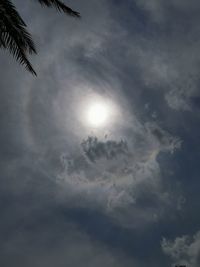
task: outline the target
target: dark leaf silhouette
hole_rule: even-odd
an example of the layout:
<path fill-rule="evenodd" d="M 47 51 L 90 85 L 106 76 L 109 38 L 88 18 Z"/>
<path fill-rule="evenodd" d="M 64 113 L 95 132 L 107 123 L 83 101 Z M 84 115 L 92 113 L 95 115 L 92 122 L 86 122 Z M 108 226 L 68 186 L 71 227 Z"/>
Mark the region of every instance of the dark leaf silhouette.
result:
<path fill-rule="evenodd" d="M 26 25 L 15 8 L 11 1 L 5 0 L 1 0 L 0 3 L 0 47 L 3 48 L 8 49 L 13 56 L 23 65 L 33 74 L 36 74 L 33 68 L 27 58 L 26 52 L 27 54 L 27 52 L 31 54 L 36 52 L 35 46 L 32 39 L 30 35 L 26 30 Z"/>
<path fill-rule="evenodd" d="M 67 6 L 62 2 L 58 0 L 38 0 L 42 6 L 43 5 L 44 5 L 48 7 L 54 7 L 59 11 L 61 11 L 67 14 L 68 15 L 76 17 L 80 17 L 80 13 L 73 10 Z"/>
<path fill-rule="evenodd" d="M 24 67 L 34 75 L 36 75 L 36 73 L 27 57 L 28 54 L 36 54 L 36 50 L 35 45 L 30 34 L 26 29 L 27 26 L 23 20 L 13 4 L 10 0 L 0 0 L 0 48 L 8 49 L 9 51 L 20 64 L 26 66 Z M 40 4 L 49 7 L 54 7 L 58 10 L 63 12 L 68 15 L 76 17 L 80 17 L 79 13 L 73 10 L 60 1 L 58 0 L 38 0 Z"/>

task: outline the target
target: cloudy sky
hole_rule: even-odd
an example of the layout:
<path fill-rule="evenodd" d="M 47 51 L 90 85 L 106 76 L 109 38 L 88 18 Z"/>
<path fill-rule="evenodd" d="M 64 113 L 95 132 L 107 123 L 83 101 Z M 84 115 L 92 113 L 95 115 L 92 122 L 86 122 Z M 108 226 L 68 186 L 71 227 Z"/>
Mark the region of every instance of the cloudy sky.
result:
<path fill-rule="evenodd" d="M 37 2 L 16 0 L 14 2 L 27 24 L 37 45 L 38 55 L 30 58 L 39 77 L 34 77 L 19 66 L 7 52 L 0 50 L 1 74 L 0 89 L 0 165 L 0 207 L 1 211 L 0 230 L 0 265 L 6 267 L 16 266 L 25 267 L 94 267 L 170 267 L 176 264 L 184 264 L 189 267 L 196 267 L 200 265 L 200 217 L 198 212 L 200 207 L 199 194 L 200 187 L 199 176 L 200 144 L 200 81 L 199 77 L 200 65 L 200 4 L 198 0 L 125 0 L 87 0 L 65 1 L 68 5 L 81 13 L 81 20 L 64 16 L 51 9 L 41 8 Z"/>

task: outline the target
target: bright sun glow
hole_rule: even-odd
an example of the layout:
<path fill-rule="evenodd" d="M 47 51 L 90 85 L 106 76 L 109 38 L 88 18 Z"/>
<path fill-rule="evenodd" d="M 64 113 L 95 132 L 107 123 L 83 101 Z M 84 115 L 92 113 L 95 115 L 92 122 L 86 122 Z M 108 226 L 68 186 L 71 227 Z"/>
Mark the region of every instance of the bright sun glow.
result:
<path fill-rule="evenodd" d="M 107 122 L 109 118 L 110 112 L 109 106 L 102 102 L 95 102 L 97 103 L 92 103 L 89 107 L 86 114 L 87 120 L 90 125 L 94 127 L 100 127 L 104 126 Z"/>

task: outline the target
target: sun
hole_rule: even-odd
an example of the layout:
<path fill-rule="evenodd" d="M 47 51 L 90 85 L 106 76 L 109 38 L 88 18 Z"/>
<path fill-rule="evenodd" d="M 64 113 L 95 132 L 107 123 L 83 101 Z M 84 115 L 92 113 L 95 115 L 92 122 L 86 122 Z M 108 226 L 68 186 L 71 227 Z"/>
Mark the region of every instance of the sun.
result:
<path fill-rule="evenodd" d="M 94 92 L 90 92 L 90 93 L 84 95 L 81 100 L 78 104 L 76 111 L 75 109 L 77 116 L 78 120 L 84 128 L 82 129 L 96 134 L 101 134 L 105 131 L 110 131 L 115 128 L 118 122 L 121 117 L 121 111 L 117 101 L 115 101 L 116 99 L 112 96 L 108 95 L 100 95 Z"/>
<path fill-rule="evenodd" d="M 89 125 L 96 128 L 97 127 L 101 127 L 105 126 L 108 122 L 110 115 L 110 108 L 108 104 L 103 102 L 104 101 L 100 101 L 92 103 L 88 106 L 88 108 L 86 114 L 86 119 Z"/>

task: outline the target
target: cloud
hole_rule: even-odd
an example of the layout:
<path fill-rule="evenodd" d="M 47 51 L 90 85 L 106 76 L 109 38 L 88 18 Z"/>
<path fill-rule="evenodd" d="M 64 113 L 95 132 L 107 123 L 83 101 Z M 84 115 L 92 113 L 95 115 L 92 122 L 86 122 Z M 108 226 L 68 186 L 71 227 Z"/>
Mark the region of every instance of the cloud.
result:
<path fill-rule="evenodd" d="M 72 198 L 75 198 L 74 203 L 78 201 L 80 206 L 88 205 L 103 210 L 108 215 L 128 225 L 135 226 L 139 224 L 157 220 L 164 215 L 161 210 L 170 203 L 169 193 L 162 190 L 162 177 L 160 173 L 160 167 L 157 158 L 160 152 L 168 152 L 173 153 L 175 150 L 180 148 L 181 143 L 179 139 L 162 130 L 158 125 L 152 123 L 148 123 L 143 126 L 143 129 L 139 128 L 132 131 L 132 138 L 126 141 L 108 140 L 100 140 L 96 137 L 89 137 L 81 143 L 80 150 L 74 154 L 64 153 L 61 158 L 64 169 L 57 177 L 57 182 L 63 186 L 69 191 Z M 138 218 L 133 221 L 131 215 L 135 209 L 134 215 Z M 146 198 L 149 198 L 149 205 L 144 204 Z M 79 202 L 80 194 L 83 200 Z"/>
<path fill-rule="evenodd" d="M 181 237 L 176 237 L 174 241 L 170 241 L 164 238 L 163 239 L 161 244 L 163 252 L 171 258 L 173 262 L 173 267 L 175 263 L 176 264 L 181 264 L 185 265 L 189 267 L 195 267 L 199 266 L 200 262 L 200 232 L 197 232 L 196 234 L 191 237 L 192 236 L 186 235 L 185 235 Z"/>
<path fill-rule="evenodd" d="M 66 266 L 81 266 L 86 267 L 95 266 L 99 267 L 102 266 L 111 267 L 132 266 L 134 260 L 126 256 L 120 251 L 117 252 L 111 249 L 109 249 L 103 244 L 91 238 L 75 224 L 68 222 L 63 218 L 57 214 L 49 212 L 43 213 L 43 215 L 40 213 L 35 213 L 36 217 L 31 222 L 26 220 L 21 221 L 20 225 L 15 221 L 15 228 L 11 230 L 12 234 L 8 234 L 1 246 L 1 262 L 6 266 L 10 266 L 17 264 L 23 267 L 28 266 L 32 267 L 39 266 L 51 267 L 56 266 L 61 267 Z M 48 224 L 45 223 L 46 220 L 50 220 Z"/>
<path fill-rule="evenodd" d="M 144 89 L 152 91 L 153 94 L 156 89 L 163 96 L 169 108 L 176 111 L 192 111 L 194 107 L 192 103 L 191 99 L 199 96 L 199 77 L 198 73 L 199 67 L 199 45 L 200 41 L 198 33 L 199 31 L 199 17 L 198 15 L 200 6 L 197 0 L 189 1 L 171 1 L 155 0 L 147 1 L 140 0 L 129 2 L 130 8 L 133 13 L 133 17 L 137 18 L 131 27 L 124 30 L 123 20 L 121 18 L 122 28 L 121 32 L 125 31 L 124 34 L 128 44 L 124 44 L 126 51 L 121 60 L 126 61 L 132 71 L 137 74 L 140 90 Z"/>
<path fill-rule="evenodd" d="M 167 2 L 163 0 L 151 0 L 147 2 L 144 0 L 138 0 L 136 1 L 139 6 L 149 12 L 151 16 L 151 19 L 159 23 L 166 23 L 166 19 L 167 21 L 169 17 L 169 11 L 170 9 L 173 13 L 174 10 L 178 10 L 184 13 L 185 12 L 196 11 L 194 10 L 199 9 L 198 1 L 194 0 L 190 1 L 190 3 L 186 0 L 171 0 Z"/>
<path fill-rule="evenodd" d="M 5 234 L 2 243 L 2 266 L 11 266 L 19 260 L 29 266 L 97 266 L 141 266 L 135 260 L 122 253 L 127 251 L 129 255 L 142 253 L 143 262 L 142 266 L 147 266 L 145 250 L 151 253 L 156 245 L 160 248 L 159 240 L 155 245 L 156 236 L 163 226 L 161 222 L 170 220 L 171 214 L 184 210 L 185 196 L 180 196 L 176 185 L 180 178 L 177 174 L 173 164 L 182 162 L 181 153 L 171 155 L 181 148 L 182 141 L 179 137 L 180 131 L 176 131 L 174 124 L 178 128 L 181 124 L 176 115 L 185 111 L 193 111 L 195 102 L 199 96 L 199 4 L 194 1 L 142 1 L 144 0 L 113 2 L 92 0 L 87 3 L 80 1 L 69 1 L 69 5 L 82 13 L 81 22 L 63 16 L 50 9 L 42 9 L 34 3 L 24 4 L 19 0 L 15 0 L 32 33 L 38 48 L 38 56 L 32 59 L 38 74 L 37 80 L 31 77 L 7 55 L 1 54 L 2 65 L 1 76 L 1 131 L 0 136 L 1 154 L 1 193 L 4 213 L 2 217 L 0 230 Z M 116 122 L 106 128 L 96 132 L 86 127 L 79 117 L 84 112 L 80 108 L 94 93 L 111 100 L 119 107 L 120 115 Z M 185 261 L 197 263 L 197 253 L 193 257 L 189 248 L 199 240 L 196 235 L 192 240 L 182 237 L 173 242 L 166 240 L 161 245 L 168 255 L 186 255 Z M 62 218 L 56 212 L 61 206 L 66 210 L 82 210 L 82 214 L 74 217 L 74 223 L 70 224 L 70 216 Z M 91 217 L 91 213 L 99 212 L 102 225 L 96 228 Z M 94 235 L 85 232 L 82 222 L 85 218 L 84 224 L 93 228 Z M 152 229 L 156 231 L 150 238 L 145 236 L 145 229 L 149 233 Z M 158 267 L 156 253 L 150 265 Z M 99 236 L 103 233 L 109 237 L 99 243 Z M 133 240 L 140 245 L 138 250 L 131 247 Z M 55 207 L 52 216 L 42 217 Z M 192 151 L 186 151 L 184 164 Z M 149 102 L 148 108 L 144 116 L 144 105 Z M 114 233 L 110 230 L 115 224 L 118 228 Z M 113 250 L 115 240 L 119 250 Z M 174 172 L 173 181 L 169 174 Z M 124 234 L 126 227 L 131 231 Z M 185 133 L 183 129 L 181 133 L 183 139 Z M 139 237 L 135 238 L 135 233 L 139 233 Z M 186 127 L 188 122 L 184 116 Z"/>
<path fill-rule="evenodd" d="M 110 6 L 105 2 L 99 4 L 95 1 L 88 9 L 82 3 L 78 9 L 85 16 L 81 23 L 68 20 L 66 27 L 61 27 L 60 17 L 53 15 L 52 20 L 44 20 L 43 14 L 48 17 L 43 10 L 39 12 L 38 20 L 32 20 L 32 30 L 40 35 L 39 43 L 40 49 L 40 55 L 37 59 L 40 76 L 37 81 L 31 80 L 28 88 L 29 92 L 27 102 L 26 111 L 27 132 L 31 142 L 29 149 L 37 152 L 47 175 L 62 187 L 63 196 L 58 190 L 57 195 L 61 194 L 64 202 L 82 206 L 91 206 L 95 209 L 101 209 L 109 216 L 116 218 L 123 224 L 127 225 L 154 222 L 164 215 L 161 206 L 167 206 L 170 201 L 169 193 L 162 189 L 162 178 L 160 170 L 160 164 L 157 158 L 160 153 L 171 153 L 180 148 L 180 140 L 160 127 L 158 122 L 143 122 L 139 115 L 131 107 L 138 104 L 133 95 L 132 87 L 137 84 L 127 81 L 123 85 L 126 69 L 139 68 L 144 82 L 148 77 L 144 71 L 152 68 L 144 65 L 145 70 L 140 65 L 140 58 L 147 65 L 146 51 L 151 53 L 151 49 L 146 49 L 143 45 L 142 39 L 138 36 L 138 42 L 131 47 L 126 45 L 131 41 L 118 21 L 109 14 Z M 97 134 L 98 139 L 88 146 L 88 135 L 92 135 L 87 128 L 80 123 L 78 117 L 82 112 L 78 107 L 94 92 L 103 97 L 111 99 L 119 105 L 122 114 L 115 126 L 103 132 L 103 136 L 108 133 L 108 140 L 104 140 Z M 117 59 L 113 52 L 115 47 L 121 51 L 126 51 L 125 56 L 120 53 Z M 141 206 L 149 192 L 151 205 Z M 133 211 L 138 214 L 137 219 L 133 222 Z M 52 33 L 50 36 L 47 29 L 52 26 Z M 84 149 L 80 144 L 87 139 Z M 123 42 L 119 42 L 119 38 L 127 37 Z M 43 29 L 38 27 L 38 23 L 43 25 Z M 92 9 L 99 11 L 95 15 Z M 142 51 L 137 58 L 137 51 Z M 128 99 L 134 99 L 134 104 Z M 160 71 L 158 66 L 155 71 Z M 157 205 L 155 199 L 159 200 Z M 68 30 L 68 35 L 64 34 Z M 61 41 L 60 36 L 64 36 Z M 121 143 L 121 139 L 126 141 Z M 137 48 L 134 54 L 136 44 Z"/>
<path fill-rule="evenodd" d="M 84 139 L 81 145 L 85 154 L 88 158 L 90 161 L 94 162 L 96 159 L 105 158 L 109 160 L 110 159 L 116 158 L 117 156 L 127 154 L 128 156 L 128 147 L 126 142 L 122 140 L 118 142 L 110 140 L 108 140 L 104 142 L 99 141 L 97 137 L 95 137 L 89 136 L 85 141 Z"/>

